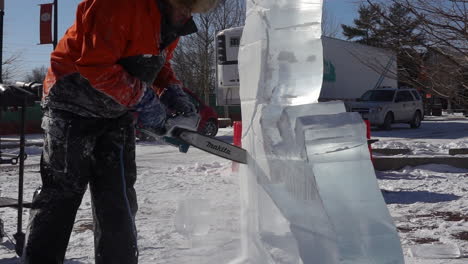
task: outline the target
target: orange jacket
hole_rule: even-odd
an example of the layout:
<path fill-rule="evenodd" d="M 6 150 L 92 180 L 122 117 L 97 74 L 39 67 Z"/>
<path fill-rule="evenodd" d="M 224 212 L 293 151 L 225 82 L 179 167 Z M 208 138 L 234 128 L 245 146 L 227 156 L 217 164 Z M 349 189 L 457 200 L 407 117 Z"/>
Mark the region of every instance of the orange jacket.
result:
<path fill-rule="evenodd" d="M 142 82 L 129 74 L 116 62 L 122 58 L 144 54 L 159 55 L 165 55 L 165 63 L 152 87 L 158 92 L 169 84 L 180 84 L 171 67 L 170 61 L 173 51 L 177 45 L 178 38 L 161 52 L 160 48 L 161 38 L 161 13 L 156 2 L 162 0 L 85 0 L 78 5 L 75 23 L 66 32 L 51 55 L 51 64 L 44 82 L 44 97 L 48 95 L 49 91 L 60 78 L 69 74 L 77 72 L 87 79 L 94 88 L 106 94 L 124 106 L 131 106 L 137 103 L 142 94 Z"/>

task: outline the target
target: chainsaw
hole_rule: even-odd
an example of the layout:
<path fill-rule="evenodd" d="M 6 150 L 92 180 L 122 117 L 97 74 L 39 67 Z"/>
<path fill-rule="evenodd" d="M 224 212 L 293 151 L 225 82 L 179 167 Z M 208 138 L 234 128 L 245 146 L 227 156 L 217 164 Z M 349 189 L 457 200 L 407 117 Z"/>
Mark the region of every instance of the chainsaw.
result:
<path fill-rule="evenodd" d="M 196 113 L 188 115 L 181 114 L 168 117 L 165 124 L 164 132 L 151 130 L 152 129 L 139 128 L 140 132 L 153 138 L 162 140 L 171 145 L 178 147 L 180 152 L 186 153 L 191 146 L 226 159 L 240 163 L 247 164 L 247 152 L 243 149 L 218 139 L 201 134 L 196 131 L 201 117 Z"/>

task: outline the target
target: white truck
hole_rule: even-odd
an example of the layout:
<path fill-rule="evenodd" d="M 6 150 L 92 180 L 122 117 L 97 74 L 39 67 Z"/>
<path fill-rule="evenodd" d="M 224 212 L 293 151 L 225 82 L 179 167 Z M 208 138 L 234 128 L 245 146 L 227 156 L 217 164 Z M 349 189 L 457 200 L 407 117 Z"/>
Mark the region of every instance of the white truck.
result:
<path fill-rule="evenodd" d="M 395 76 L 397 66 L 394 52 L 382 49 L 342 40 L 326 37 L 322 37 L 324 57 L 324 70 L 323 83 L 319 101 L 341 100 L 346 101 L 352 101 L 358 98 L 368 90 L 385 87 L 386 88 L 398 88 Z M 237 27 L 224 30 L 219 32 L 216 37 L 217 85 L 216 89 L 217 101 L 217 106 L 227 106 L 240 105 L 239 92 L 238 54 L 243 27 Z"/>

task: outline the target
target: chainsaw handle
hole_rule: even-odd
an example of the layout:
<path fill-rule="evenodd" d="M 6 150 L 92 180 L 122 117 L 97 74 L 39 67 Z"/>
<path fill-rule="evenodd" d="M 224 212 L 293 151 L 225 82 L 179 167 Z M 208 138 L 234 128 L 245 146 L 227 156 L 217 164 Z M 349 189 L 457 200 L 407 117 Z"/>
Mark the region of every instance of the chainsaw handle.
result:
<path fill-rule="evenodd" d="M 190 113 L 192 114 L 184 115 L 180 115 L 182 114 L 177 115 L 173 115 L 166 119 L 165 127 L 167 135 L 172 136 L 174 132 L 174 130 L 178 131 L 178 128 L 180 128 L 192 131 L 197 131 L 200 120 L 200 115 L 196 113 Z"/>

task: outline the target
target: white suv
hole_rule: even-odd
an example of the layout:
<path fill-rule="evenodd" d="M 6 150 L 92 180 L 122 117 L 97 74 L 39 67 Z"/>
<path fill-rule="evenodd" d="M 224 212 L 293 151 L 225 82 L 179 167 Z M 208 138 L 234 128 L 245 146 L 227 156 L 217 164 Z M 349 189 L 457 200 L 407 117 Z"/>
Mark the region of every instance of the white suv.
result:
<path fill-rule="evenodd" d="M 351 103 L 349 107 L 352 112 L 359 112 L 364 119 L 368 119 L 373 126 L 379 126 L 390 131 L 392 123 L 409 123 L 411 128 L 419 128 L 424 117 L 423 105 L 422 98 L 416 89 L 397 89 L 387 88 L 385 89 L 374 89 L 366 92 L 355 102 Z"/>

